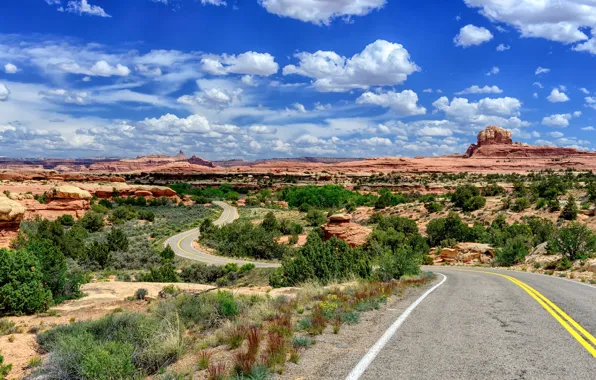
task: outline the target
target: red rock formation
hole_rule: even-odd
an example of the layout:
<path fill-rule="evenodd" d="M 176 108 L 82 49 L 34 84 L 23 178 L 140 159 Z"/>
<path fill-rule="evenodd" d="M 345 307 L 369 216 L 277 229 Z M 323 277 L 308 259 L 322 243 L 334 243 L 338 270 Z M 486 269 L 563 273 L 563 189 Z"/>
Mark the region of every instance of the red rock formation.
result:
<path fill-rule="evenodd" d="M 189 160 L 188 158 L 188 163 L 195 165 L 197 165 L 209 167 L 213 168 L 217 166 L 213 163 L 213 162 L 205 160 L 199 157 L 193 155 Z"/>
<path fill-rule="evenodd" d="M 470 145 L 465 155 L 468 157 L 472 156 L 479 147 L 490 145 L 509 145 L 513 144 L 511 131 L 501 128 L 497 126 L 488 126 L 487 128 L 479 133 L 477 137 L 477 143 Z"/>
<path fill-rule="evenodd" d="M 352 247 L 359 246 L 365 244 L 368 237 L 372 232 L 372 228 L 365 227 L 355 223 L 351 223 L 351 215 L 337 214 L 330 217 L 328 223 L 322 226 L 325 235 L 325 239 L 329 239 L 335 236 L 336 237 L 347 242 Z"/>

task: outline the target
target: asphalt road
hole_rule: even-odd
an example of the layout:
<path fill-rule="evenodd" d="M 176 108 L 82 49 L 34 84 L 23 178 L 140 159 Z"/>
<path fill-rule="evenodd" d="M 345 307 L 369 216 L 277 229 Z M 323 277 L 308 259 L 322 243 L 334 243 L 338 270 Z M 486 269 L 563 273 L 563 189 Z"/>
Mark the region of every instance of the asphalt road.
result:
<path fill-rule="evenodd" d="M 279 267 L 279 264 L 253 261 L 238 260 L 221 256 L 215 256 L 198 250 L 194 248 L 193 243 L 200 235 L 199 227 L 191 230 L 183 232 L 166 240 L 164 246 L 170 245 L 176 255 L 181 257 L 211 265 L 221 266 L 230 263 L 236 263 L 240 265 L 251 263 L 260 268 Z M 213 223 L 216 225 L 222 225 L 230 223 L 239 218 L 238 210 L 224 202 L 218 201 L 212 202 L 223 209 L 221 216 Z"/>
<path fill-rule="evenodd" d="M 521 286 L 507 278 L 486 272 L 505 274 L 530 286 L 564 312 L 589 334 L 596 335 L 596 287 L 552 277 L 521 272 L 473 268 L 425 267 L 426 270 L 444 274 L 448 279 L 418 305 L 368 367 L 360 379 L 591 379 L 596 379 L 596 339 L 580 335 L 583 345 L 549 312 Z M 334 375 L 320 377 L 343 379 L 364 355 L 361 351 L 357 359 L 345 357 L 345 366 L 334 367 Z M 561 314 L 554 312 L 567 326 L 572 326 Z M 577 333 L 578 329 L 571 327 L 570 331 Z M 544 304 L 549 303 L 538 297 Z"/>

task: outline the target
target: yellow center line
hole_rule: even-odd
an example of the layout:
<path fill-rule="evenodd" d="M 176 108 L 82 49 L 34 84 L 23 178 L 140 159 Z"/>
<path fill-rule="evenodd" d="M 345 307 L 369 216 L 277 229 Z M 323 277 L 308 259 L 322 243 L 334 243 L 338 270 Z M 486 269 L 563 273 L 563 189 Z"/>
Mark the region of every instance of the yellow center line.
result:
<path fill-rule="evenodd" d="M 596 348 L 591 345 L 585 338 L 586 338 L 596 346 L 596 338 L 592 335 L 578 323 L 551 301 L 535 289 L 520 280 L 508 275 L 485 271 L 479 271 L 460 269 L 455 270 L 463 271 L 490 274 L 504 277 L 520 287 L 525 291 L 533 298 L 550 314 L 595 358 L 596 358 Z"/>
<path fill-rule="evenodd" d="M 177 243 L 177 247 L 182 251 L 188 254 L 194 255 L 196 253 L 190 252 L 188 251 L 183 248 L 182 249 L 181 243 L 192 235 L 194 234 L 194 232 L 190 232 L 179 240 Z M 230 212 L 230 208 L 224 208 L 222 214 L 218 220 L 220 220 L 223 218 L 224 223 L 226 221 L 229 215 L 224 218 L 223 217 L 226 212 L 229 214 Z"/>

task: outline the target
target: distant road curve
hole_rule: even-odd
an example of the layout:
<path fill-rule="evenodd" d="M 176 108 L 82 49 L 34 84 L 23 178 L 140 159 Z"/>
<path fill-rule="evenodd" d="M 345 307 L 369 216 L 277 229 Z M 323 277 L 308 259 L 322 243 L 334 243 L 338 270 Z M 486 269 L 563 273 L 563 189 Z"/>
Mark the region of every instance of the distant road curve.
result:
<path fill-rule="evenodd" d="M 262 262 L 241 260 L 220 256 L 212 255 L 198 250 L 193 246 L 193 242 L 200 236 L 200 229 L 196 228 L 181 233 L 167 239 L 164 244 L 164 247 L 169 245 L 173 250 L 177 256 L 211 265 L 222 266 L 229 263 L 235 263 L 242 265 L 250 263 L 259 268 L 270 268 L 279 267 L 281 264 Z M 222 201 L 215 201 L 212 203 L 224 209 L 221 215 L 214 223 L 214 225 L 224 225 L 232 222 L 239 218 L 238 209 Z"/>

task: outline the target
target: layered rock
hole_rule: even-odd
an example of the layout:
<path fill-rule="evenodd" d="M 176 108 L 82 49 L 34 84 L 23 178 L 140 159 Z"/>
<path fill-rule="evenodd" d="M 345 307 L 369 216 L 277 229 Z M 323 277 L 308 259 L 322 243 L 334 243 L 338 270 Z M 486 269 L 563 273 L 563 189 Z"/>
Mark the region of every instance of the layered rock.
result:
<path fill-rule="evenodd" d="M 445 263 L 457 263 L 470 264 L 481 263 L 486 264 L 492 262 L 495 256 L 495 251 L 490 245 L 478 243 L 467 243 L 459 243 L 451 248 L 443 248 L 441 249 L 433 248 L 430 253 L 434 257 L 434 261 L 436 264 Z"/>
<path fill-rule="evenodd" d="M 203 159 L 194 155 L 189 159 L 188 158 L 188 163 L 195 165 L 204 166 L 213 168 L 217 166 L 212 162 L 207 160 L 205 160 Z"/>
<path fill-rule="evenodd" d="M 10 199 L 3 194 L 0 194 L 0 225 L 18 225 L 23 219 L 25 215 L 26 208 L 18 202 L 14 200 Z"/>
<path fill-rule="evenodd" d="M 50 197 L 53 199 L 78 200 L 88 200 L 92 198 L 92 195 L 87 191 L 71 185 L 61 185 L 53 188 L 49 193 Z"/>
<path fill-rule="evenodd" d="M 325 235 L 325 239 L 329 239 L 333 237 L 336 237 L 347 242 L 351 247 L 359 246 L 365 244 L 369 235 L 372 233 L 372 229 L 351 222 L 351 216 L 344 214 L 338 214 L 330 216 L 328 223 L 322 226 Z"/>

